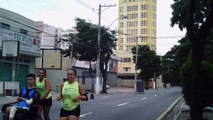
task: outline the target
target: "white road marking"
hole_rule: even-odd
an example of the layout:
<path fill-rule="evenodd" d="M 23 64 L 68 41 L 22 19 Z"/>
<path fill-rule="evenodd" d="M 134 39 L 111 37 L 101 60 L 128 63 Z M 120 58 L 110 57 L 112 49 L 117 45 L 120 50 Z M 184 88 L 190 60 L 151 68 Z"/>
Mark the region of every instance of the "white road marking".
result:
<path fill-rule="evenodd" d="M 93 112 L 90 112 L 80 115 L 80 117 L 85 117 L 87 115 L 93 114 L 91 113 Z"/>
<path fill-rule="evenodd" d="M 127 104 L 129 103 L 123 103 L 121 104 L 116 105 L 118 106 L 122 106 Z"/>
<path fill-rule="evenodd" d="M 153 95 L 156 96 L 158 95 Z"/>
<path fill-rule="evenodd" d="M 146 100 L 148 98 L 141 98 L 141 100 Z"/>

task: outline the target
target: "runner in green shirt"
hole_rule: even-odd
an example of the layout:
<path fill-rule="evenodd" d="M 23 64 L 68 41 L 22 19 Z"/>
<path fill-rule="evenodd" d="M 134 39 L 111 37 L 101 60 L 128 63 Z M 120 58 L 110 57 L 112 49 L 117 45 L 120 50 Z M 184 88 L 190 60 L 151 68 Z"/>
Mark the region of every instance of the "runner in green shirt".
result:
<path fill-rule="evenodd" d="M 78 120 L 80 115 L 80 100 L 85 101 L 88 99 L 85 91 L 84 87 L 75 80 L 76 76 L 76 70 L 72 68 L 68 70 L 67 77 L 67 81 L 64 82 L 61 86 L 61 92 L 59 96 L 57 98 L 58 101 L 62 99 L 62 104 L 60 114 L 60 120 L 68 120 L 66 119 L 73 120 Z"/>
<path fill-rule="evenodd" d="M 46 70 L 44 69 L 39 69 L 38 72 L 38 78 L 36 80 L 36 88 L 38 89 L 40 98 L 39 103 L 39 107 L 40 105 L 39 109 L 38 116 L 42 116 L 41 115 L 43 109 L 43 116 L 45 120 L 50 120 L 49 114 L 51 106 L 52 106 L 52 97 L 50 91 L 50 83 L 48 79 L 46 77 Z"/>

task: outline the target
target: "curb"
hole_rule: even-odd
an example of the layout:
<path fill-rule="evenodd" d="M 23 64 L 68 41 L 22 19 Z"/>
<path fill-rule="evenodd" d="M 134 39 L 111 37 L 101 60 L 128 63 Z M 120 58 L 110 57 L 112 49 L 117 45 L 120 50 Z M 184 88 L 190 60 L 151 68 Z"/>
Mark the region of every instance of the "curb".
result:
<path fill-rule="evenodd" d="M 159 117 L 155 120 L 164 120 L 165 118 L 168 114 L 175 106 L 183 97 L 179 97 L 176 101 L 171 104 L 173 105 L 170 105 Z"/>

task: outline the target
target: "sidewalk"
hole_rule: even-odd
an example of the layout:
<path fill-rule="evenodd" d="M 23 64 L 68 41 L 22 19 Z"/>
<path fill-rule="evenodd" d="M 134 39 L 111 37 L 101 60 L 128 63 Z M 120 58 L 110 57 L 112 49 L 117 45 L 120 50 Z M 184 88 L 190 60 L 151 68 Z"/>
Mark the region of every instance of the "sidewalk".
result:
<path fill-rule="evenodd" d="M 176 116 L 178 116 L 177 119 L 173 119 L 176 120 L 190 120 L 190 110 L 189 106 L 184 103 L 186 102 L 182 102 L 181 106 L 180 107 L 180 111 L 179 115 Z M 208 107 L 204 110 L 203 115 L 203 119 L 206 120 L 213 120 L 213 108 Z"/>
<path fill-rule="evenodd" d="M 120 87 L 114 87 L 107 89 L 107 92 L 110 93 L 117 93 L 115 92 L 119 93 L 117 92 L 122 93 L 134 93 L 134 88 Z"/>
<path fill-rule="evenodd" d="M 186 106 L 185 102 L 183 98 L 178 101 L 180 102 L 178 102 L 169 110 L 168 114 L 166 114 L 164 119 L 160 119 L 163 120 L 190 120 L 190 108 L 187 104 Z M 213 120 L 213 108 L 207 107 L 204 111 L 203 116 L 204 120 Z"/>

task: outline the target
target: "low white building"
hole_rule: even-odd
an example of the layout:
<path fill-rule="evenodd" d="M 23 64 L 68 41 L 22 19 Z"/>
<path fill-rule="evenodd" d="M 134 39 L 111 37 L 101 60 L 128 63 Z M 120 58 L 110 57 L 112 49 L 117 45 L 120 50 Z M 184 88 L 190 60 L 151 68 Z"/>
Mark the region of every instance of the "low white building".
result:
<path fill-rule="evenodd" d="M 16 13 L 0 8 L 0 54 L 1 52 L 0 59 L 0 95 L 1 93 L 2 95 L 3 91 L 10 92 L 14 89 L 14 90 L 19 91 L 19 88 L 27 85 L 26 77 L 28 73 L 34 73 L 35 71 L 35 58 L 41 56 L 40 47 L 40 41 L 39 36 L 36 22 Z"/>

